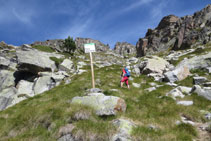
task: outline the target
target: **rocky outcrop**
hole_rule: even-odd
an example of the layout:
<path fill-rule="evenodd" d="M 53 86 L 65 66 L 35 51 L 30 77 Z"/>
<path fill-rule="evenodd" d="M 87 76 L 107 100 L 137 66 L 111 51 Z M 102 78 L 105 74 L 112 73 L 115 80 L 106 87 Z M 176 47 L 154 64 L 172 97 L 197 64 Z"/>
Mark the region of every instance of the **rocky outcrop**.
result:
<path fill-rule="evenodd" d="M 17 56 L 18 66 L 18 70 L 26 71 L 31 72 L 37 74 L 38 72 L 47 71 L 54 71 L 56 68 L 55 62 L 50 59 L 50 57 L 56 57 L 56 55 L 51 53 L 42 52 L 34 49 L 30 49 L 28 50 L 19 50 L 16 52 Z"/>
<path fill-rule="evenodd" d="M 8 88 L 14 86 L 15 86 L 15 77 L 13 75 L 14 72 L 6 70 L 0 70 L 0 91 L 6 88 Z"/>
<path fill-rule="evenodd" d="M 207 68 L 211 67 L 211 52 L 208 53 L 204 55 L 196 56 L 195 56 L 189 59 L 186 59 L 182 61 L 178 64 L 178 68 L 180 66 L 185 66 L 189 68 L 189 70 L 194 69 L 209 69 Z"/>
<path fill-rule="evenodd" d="M 79 51 L 84 52 L 84 44 L 90 43 L 94 43 L 96 48 L 96 51 L 99 52 L 105 52 L 109 50 L 110 49 L 109 45 L 106 45 L 101 42 L 100 41 L 88 38 L 77 38 L 75 39 L 76 49 Z"/>
<path fill-rule="evenodd" d="M 171 82 L 179 81 L 183 80 L 189 76 L 190 74 L 189 68 L 185 66 L 179 66 L 174 69 L 174 70 L 166 72 L 165 74 L 164 72 L 165 79 L 166 81 Z"/>
<path fill-rule="evenodd" d="M 144 38 L 140 38 L 136 45 L 137 52 L 137 56 L 139 57 L 144 56 L 148 54 L 153 54 L 159 52 L 164 51 L 170 48 L 174 49 L 175 50 L 182 49 L 186 49 L 190 47 L 197 42 L 204 43 L 211 41 L 211 34 L 210 36 L 211 30 L 211 6 L 210 4 L 200 11 L 193 14 L 194 15 L 182 17 L 180 18 L 174 15 L 170 15 L 163 18 L 156 29 L 148 29 L 148 30 Z"/>
<path fill-rule="evenodd" d="M 126 108 L 126 105 L 124 100 L 118 97 L 114 96 L 106 96 L 102 93 L 90 93 L 92 94 L 88 94 L 88 96 L 78 97 L 74 97 L 71 101 L 72 104 L 80 104 L 84 105 L 89 106 L 95 109 L 97 115 L 99 116 L 103 116 L 116 115 L 116 114 L 118 111 L 123 112 L 125 112 Z"/>
<path fill-rule="evenodd" d="M 32 44 L 33 45 L 39 45 L 51 47 L 51 48 L 56 50 L 60 52 L 64 52 L 63 51 L 64 40 L 62 39 L 54 39 L 56 40 L 51 40 L 41 41 L 37 41 Z"/>
<path fill-rule="evenodd" d="M 126 42 L 118 42 L 115 44 L 114 51 L 114 52 L 123 56 L 131 55 L 135 55 L 136 54 L 136 50 L 135 46 Z"/>

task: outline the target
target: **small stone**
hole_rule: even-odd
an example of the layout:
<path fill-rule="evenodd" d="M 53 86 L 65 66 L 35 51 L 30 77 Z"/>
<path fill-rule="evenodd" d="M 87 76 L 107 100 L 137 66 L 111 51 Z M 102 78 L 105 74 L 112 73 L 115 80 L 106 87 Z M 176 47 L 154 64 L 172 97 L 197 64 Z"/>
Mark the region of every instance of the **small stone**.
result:
<path fill-rule="evenodd" d="M 184 97 L 183 93 L 176 88 L 172 90 L 165 95 L 168 96 L 170 95 L 173 99 L 177 99 L 175 98 L 178 97 L 184 98 Z"/>
<path fill-rule="evenodd" d="M 193 101 L 177 101 L 177 104 L 180 105 L 189 106 L 193 105 Z"/>
<path fill-rule="evenodd" d="M 186 94 L 190 94 L 190 93 L 192 89 L 191 87 L 179 86 L 176 88 L 182 92 L 182 93 Z"/>
<path fill-rule="evenodd" d="M 209 113 L 205 115 L 205 117 L 207 120 L 211 120 L 211 113 Z"/>
<path fill-rule="evenodd" d="M 140 88 L 141 85 L 137 83 L 132 83 L 133 86 L 137 88 Z"/>
<path fill-rule="evenodd" d="M 207 73 L 211 73 L 211 67 L 207 67 L 206 70 L 209 72 Z"/>
<path fill-rule="evenodd" d="M 192 125 L 192 126 L 196 124 L 192 121 L 190 120 L 189 120 L 185 117 L 182 116 L 181 118 L 183 123 Z"/>
<path fill-rule="evenodd" d="M 129 77 L 129 80 L 131 81 L 135 80 L 131 77 Z"/>
<path fill-rule="evenodd" d="M 174 87 L 177 87 L 178 85 L 172 82 L 169 82 L 165 84 L 170 86 Z"/>
<path fill-rule="evenodd" d="M 157 87 L 151 87 L 144 90 L 147 90 L 145 91 L 151 92 L 157 89 L 155 88 Z"/>
<path fill-rule="evenodd" d="M 148 84 L 150 84 L 150 86 L 156 86 L 157 84 L 153 82 L 152 82 Z"/>
<path fill-rule="evenodd" d="M 89 91 L 87 92 L 94 93 L 101 93 L 103 91 L 101 89 L 97 88 L 92 88 L 86 91 Z"/>

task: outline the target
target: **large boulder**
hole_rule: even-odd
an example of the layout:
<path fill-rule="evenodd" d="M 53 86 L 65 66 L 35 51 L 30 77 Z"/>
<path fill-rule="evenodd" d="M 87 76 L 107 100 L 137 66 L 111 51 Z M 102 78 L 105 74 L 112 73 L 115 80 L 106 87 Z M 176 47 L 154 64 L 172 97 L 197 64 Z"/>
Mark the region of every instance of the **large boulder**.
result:
<path fill-rule="evenodd" d="M 180 81 L 188 77 L 190 74 L 189 68 L 185 66 L 178 66 L 180 67 L 176 67 L 173 71 L 169 71 L 165 73 L 164 72 L 165 79 L 166 81 L 171 82 Z"/>
<path fill-rule="evenodd" d="M 116 114 L 118 111 L 125 112 L 126 108 L 126 105 L 124 100 L 118 97 L 114 96 L 105 96 L 104 94 L 100 93 L 92 93 L 87 96 L 79 97 L 74 97 L 71 102 L 71 103 L 76 104 L 80 104 L 92 107 L 93 108 L 96 110 L 96 114 L 100 116 L 116 115 Z"/>
<path fill-rule="evenodd" d="M 144 63 L 142 72 L 145 74 L 153 73 L 157 73 L 162 74 L 166 68 L 170 65 L 167 61 L 161 58 L 156 56 L 152 56 L 151 58 L 147 58 L 145 59 L 145 63 Z"/>
<path fill-rule="evenodd" d="M 31 50 L 19 50 L 17 51 L 18 69 L 24 71 L 32 72 L 37 74 L 38 72 L 45 71 L 54 71 L 56 68 L 55 62 L 50 59 L 50 57 L 54 56 L 53 54 L 39 51 L 34 49 L 29 49 Z"/>
<path fill-rule="evenodd" d="M 84 44 L 91 43 L 95 43 L 96 51 L 99 52 L 105 52 L 109 50 L 110 49 L 109 45 L 106 45 L 97 40 L 92 39 L 88 38 L 76 38 L 75 41 L 77 50 L 80 51 L 84 51 Z"/>
<path fill-rule="evenodd" d="M 0 91 L 3 89 L 10 87 L 15 85 L 15 80 L 14 75 L 13 77 L 14 72 L 6 70 L 0 70 Z"/>
<path fill-rule="evenodd" d="M 192 92 L 194 92 L 198 94 L 198 95 L 203 97 L 206 98 L 206 99 L 211 101 L 211 87 L 205 87 L 203 88 L 198 85 L 194 85 L 191 91 Z"/>
<path fill-rule="evenodd" d="M 58 51 L 63 52 L 64 50 L 63 51 L 64 40 L 62 39 L 54 39 L 56 40 L 51 40 L 41 41 L 37 41 L 32 44 L 33 45 L 38 45 L 47 46 L 52 48 Z"/>
<path fill-rule="evenodd" d="M 70 59 L 66 59 L 59 65 L 59 69 L 63 71 L 69 72 L 73 72 L 74 68 L 74 66 L 73 61 L 69 60 Z"/>
<path fill-rule="evenodd" d="M 35 95 L 38 94 L 42 93 L 49 90 L 54 87 L 55 87 L 56 84 L 53 79 L 49 76 L 42 76 L 44 77 L 39 77 L 36 81 L 34 87 L 34 91 Z"/>
<path fill-rule="evenodd" d="M 131 55 L 136 54 L 136 50 L 135 46 L 126 42 L 118 42 L 115 44 L 114 51 L 114 52 L 123 56 Z"/>

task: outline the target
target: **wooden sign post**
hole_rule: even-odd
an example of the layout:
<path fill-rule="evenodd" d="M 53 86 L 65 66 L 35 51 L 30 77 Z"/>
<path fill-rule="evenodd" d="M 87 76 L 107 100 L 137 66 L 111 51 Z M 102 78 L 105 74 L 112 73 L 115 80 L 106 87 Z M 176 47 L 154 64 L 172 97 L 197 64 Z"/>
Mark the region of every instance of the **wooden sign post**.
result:
<path fill-rule="evenodd" d="M 95 88 L 95 84 L 94 73 L 93 60 L 92 56 L 92 52 L 95 52 L 95 44 L 94 43 L 90 43 L 88 44 L 84 44 L 85 53 L 89 53 L 90 55 L 90 61 L 91 67 L 92 81 L 92 88 Z"/>

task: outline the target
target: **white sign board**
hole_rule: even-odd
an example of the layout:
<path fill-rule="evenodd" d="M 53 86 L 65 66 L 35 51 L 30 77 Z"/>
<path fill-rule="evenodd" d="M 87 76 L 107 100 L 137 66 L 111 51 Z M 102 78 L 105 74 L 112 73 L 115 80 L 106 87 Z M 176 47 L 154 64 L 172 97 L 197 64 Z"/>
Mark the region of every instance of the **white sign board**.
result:
<path fill-rule="evenodd" d="M 87 43 L 89 44 L 84 44 L 85 53 L 96 52 L 95 48 L 95 44 L 93 43 Z"/>

